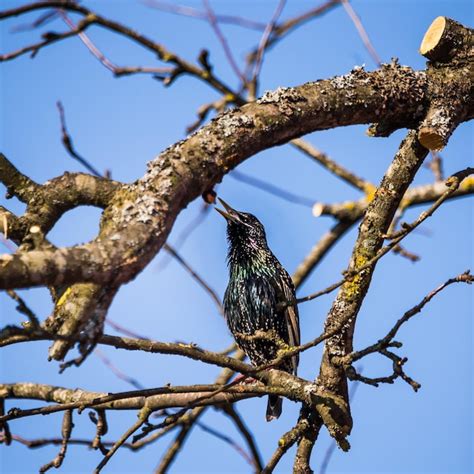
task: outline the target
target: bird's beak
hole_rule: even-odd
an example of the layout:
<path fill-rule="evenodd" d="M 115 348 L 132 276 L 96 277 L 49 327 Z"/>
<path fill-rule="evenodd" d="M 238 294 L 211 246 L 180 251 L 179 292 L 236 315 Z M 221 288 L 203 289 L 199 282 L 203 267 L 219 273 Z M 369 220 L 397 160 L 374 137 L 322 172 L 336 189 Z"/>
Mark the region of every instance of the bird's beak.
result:
<path fill-rule="evenodd" d="M 215 210 L 221 214 L 227 221 L 235 222 L 236 223 L 240 222 L 239 213 L 235 210 L 223 200 L 219 198 L 218 197 L 218 201 L 222 204 L 226 211 L 223 210 L 216 207 L 215 206 Z"/>

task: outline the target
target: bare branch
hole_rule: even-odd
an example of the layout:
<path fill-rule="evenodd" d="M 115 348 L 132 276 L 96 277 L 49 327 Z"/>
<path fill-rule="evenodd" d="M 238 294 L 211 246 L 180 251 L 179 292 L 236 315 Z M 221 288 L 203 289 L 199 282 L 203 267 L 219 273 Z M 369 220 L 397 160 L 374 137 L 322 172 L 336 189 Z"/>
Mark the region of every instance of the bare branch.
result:
<path fill-rule="evenodd" d="M 201 20 L 208 21 L 208 13 L 189 6 L 179 5 L 167 2 L 155 0 L 143 0 L 143 3 L 148 6 L 164 12 L 191 17 Z M 231 15 L 215 14 L 217 22 L 232 24 L 259 31 L 263 31 L 267 27 L 265 23 L 260 22 L 239 16 Z"/>
<path fill-rule="evenodd" d="M 178 434 L 160 461 L 159 465 L 155 471 L 158 474 L 162 474 L 166 472 L 182 448 L 196 421 L 203 411 L 205 407 L 199 407 L 175 421 L 181 425 L 181 428 Z"/>
<path fill-rule="evenodd" d="M 180 255 L 173 247 L 166 243 L 163 248 L 172 255 L 186 270 L 190 274 L 192 278 L 196 280 L 201 287 L 207 292 L 213 301 L 216 305 L 220 314 L 223 315 L 223 308 L 221 302 L 221 298 L 217 294 L 204 280 Z"/>
<path fill-rule="evenodd" d="M 144 389 L 144 387 L 139 381 L 132 377 L 126 374 L 116 367 L 111 361 L 100 349 L 96 348 L 94 351 L 94 353 L 112 372 L 115 375 L 120 379 L 131 385 L 138 390 Z"/>
<path fill-rule="evenodd" d="M 285 190 L 278 187 L 272 184 L 249 175 L 243 173 L 237 170 L 232 170 L 234 171 L 228 175 L 231 177 L 262 190 L 289 202 L 302 205 L 306 207 L 312 208 L 313 206 L 314 200 L 306 197 L 297 195 Z"/>
<path fill-rule="evenodd" d="M 14 438 L 11 433 L 9 426 L 7 422 L 1 422 L 0 425 L 0 430 L 2 433 L 2 438 L 1 442 L 5 443 L 6 446 L 9 446 Z M 3 417 L 5 414 L 5 400 L 4 398 L 0 398 L 0 417 Z"/>
<path fill-rule="evenodd" d="M 374 62 L 377 66 L 381 66 L 382 62 L 380 58 L 372 44 L 366 31 L 359 17 L 348 0 L 341 0 L 342 5 L 350 18 L 354 24 L 362 40 L 364 45 L 372 58 Z"/>
<path fill-rule="evenodd" d="M 279 439 L 278 443 L 278 447 L 262 471 L 262 474 L 269 474 L 273 472 L 278 463 L 286 452 L 295 444 L 302 435 L 303 432 L 308 428 L 309 424 L 308 420 L 304 418 L 300 418 L 298 422 L 291 430 L 286 433 Z"/>
<path fill-rule="evenodd" d="M 337 444 L 332 441 L 325 453 L 321 463 L 321 468 L 320 466 L 319 474 L 326 474 L 329 463 L 335 451 Z M 354 399 L 358 388 L 360 384 L 356 380 L 356 382 L 352 384 L 350 388 L 349 399 L 351 403 Z M 362 367 L 357 368 L 359 374 L 362 370 Z"/>
<path fill-rule="evenodd" d="M 319 163 L 332 173 L 351 185 L 367 194 L 372 194 L 375 188 L 373 184 L 359 177 L 336 162 L 332 160 L 324 153 L 318 150 L 309 143 L 301 139 L 295 139 L 291 141 L 292 145 Z"/>
<path fill-rule="evenodd" d="M 440 182 L 444 181 L 443 164 L 443 162 L 441 156 L 438 152 L 434 151 L 431 151 L 430 154 L 431 155 L 431 159 L 429 163 L 428 162 L 428 167 L 430 168 L 433 173 L 436 182 Z"/>
<path fill-rule="evenodd" d="M 73 427 L 74 427 L 72 415 L 73 411 L 71 410 L 66 410 L 63 415 L 62 430 L 62 437 L 61 448 L 59 452 L 55 458 L 50 462 L 42 466 L 39 471 L 40 473 L 44 473 L 53 467 L 57 469 L 60 468 L 66 455 L 67 449 L 71 435 Z"/>
<path fill-rule="evenodd" d="M 263 33 L 256 52 L 254 68 L 251 76 L 248 81 L 246 81 L 249 94 L 249 100 L 255 100 L 258 89 L 258 80 L 263 62 L 265 51 L 269 43 L 270 37 L 276 26 L 276 24 L 281 14 L 286 3 L 286 0 L 279 0 L 276 8 L 272 16 Z"/>
<path fill-rule="evenodd" d="M 158 75 L 163 76 L 171 75 L 173 72 L 173 68 L 167 67 L 154 67 L 132 66 L 121 67 L 113 63 L 101 52 L 84 32 L 80 32 L 78 35 L 81 40 L 94 57 L 96 57 L 101 64 L 114 74 L 115 77 L 119 77 L 127 75 L 141 73 Z M 57 11 L 67 25 L 68 25 L 73 32 L 77 27 L 62 9 L 58 9 Z"/>
<path fill-rule="evenodd" d="M 213 10 L 208 0 L 203 0 L 203 4 L 206 10 L 209 22 L 217 37 L 224 51 L 226 57 L 234 72 L 239 79 L 243 82 L 244 84 L 246 80 L 243 74 L 237 64 L 235 60 L 231 49 L 218 24 L 218 22 Z"/>
<path fill-rule="evenodd" d="M 299 285 L 303 283 L 312 271 L 320 262 L 329 251 L 356 222 L 355 220 L 353 221 L 345 221 L 339 222 L 335 225 L 327 232 L 326 232 L 314 246 L 309 253 L 296 269 L 292 277 L 294 284 Z"/>
<path fill-rule="evenodd" d="M 297 298 L 297 303 L 306 302 L 331 292 L 335 289 L 343 285 L 348 282 L 355 281 L 356 277 L 373 266 L 377 261 L 389 252 L 399 246 L 400 241 L 404 239 L 408 234 L 414 230 L 437 210 L 441 205 L 444 202 L 459 189 L 463 179 L 466 179 L 469 175 L 474 173 L 474 168 L 468 168 L 464 170 L 456 173 L 446 180 L 445 184 L 448 188 L 435 202 L 427 211 L 421 213 L 417 220 L 410 224 L 406 223 L 402 223 L 402 230 L 396 232 L 390 235 L 383 235 L 384 238 L 393 240 L 389 244 L 379 249 L 376 255 L 359 267 L 351 269 L 345 272 L 345 277 L 339 281 L 330 286 L 325 289 L 302 298 Z"/>
<path fill-rule="evenodd" d="M 301 14 L 287 20 L 277 25 L 274 29 L 267 43 L 266 48 L 268 50 L 280 41 L 290 33 L 307 22 L 328 12 L 333 8 L 340 5 L 340 0 L 328 0 L 323 3 Z M 258 46 L 247 55 L 247 63 L 250 67 L 255 61 L 257 56 Z"/>
<path fill-rule="evenodd" d="M 86 169 L 94 175 L 100 177 L 103 175 L 98 171 L 86 160 L 78 154 L 73 145 L 71 137 L 68 133 L 66 125 L 64 108 L 60 100 L 56 103 L 59 113 L 60 117 L 62 137 L 62 141 L 64 146 L 71 156 L 84 166 Z"/>
<path fill-rule="evenodd" d="M 0 12 L 0 20 L 34 11 L 41 9 L 57 8 L 67 11 L 74 12 L 83 16 L 75 29 L 64 33 L 48 32 L 45 40 L 4 55 L 0 56 L 0 62 L 10 60 L 29 52 L 37 53 L 41 49 L 53 43 L 79 34 L 92 25 L 97 25 L 127 38 L 155 54 L 162 62 L 174 64 L 172 72 L 164 76 L 154 75 L 163 81 L 165 85 L 170 85 L 176 78 L 185 73 L 197 78 L 208 84 L 223 94 L 229 94 L 234 96 L 233 91 L 208 70 L 202 69 L 176 55 L 160 44 L 124 25 L 106 18 L 75 2 L 67 0 L 50 0 L 48 1 L 40 1 Z"/>
<path fill-rule="evenodd" d="M 144 424 L 148 421 L 148 418 L 151 412 L 151 410 L 145 405 L 140 411 L 138 415 L 138 419 L 119 439 L 107 452 L 102 460 L 98 465 L 94 471 L 94 474 L 98 474 L 108 462 L 110 459 L 122 445 L 126 442 L 128 438 Z"/>
<path fill-rule="evenodd" d="M 139 334 L 126 328 L 119 324 L 109 318 L 107 318 L 105 322 L 117 331 L 130 337 L 133 338 L 145 340 L 149 340 L 149 338 Z"/>
<path fill-rule="evenodd" d="M 7 290 L 6 293 L 18 304 L 16 308 L 18 312 L 19 312 L 27 316 L 31 328 L 36 329 L 40 328 L 40 324 L 38 319 L 34 312 L 28 307 L 24 301 L 15 291 L 11 290 Z"/>
<path fill-rule="evenodd" d="M 447 281 L 433 290 L 423 298 L 421 302 L 416 305 L 409 310 L 401 317 L 387 334 L 387 335 L 374 344 L 364 349 L 358 351 L 352 352 L 343 358 L 345 362 L 350 362 L 351 364 L 367 355 L 387 348 L 396 336 L 400 327 L 421 311 L 427 303 L 429 303 L 432 299 L 435 296 L 446 288 L 454 283 L 463 283 L 472 284 L 474 278 L 470 273 L 468 269 L 467 271 L 453 278 L 448 279 Z"/>
<path fill-rule="evenodd" d="M 81 246 L 55 251 L 16 255 L 5 261 L 3 276 L 0 286 L 23 287 L 38 283 L 55 285 L 82 282 L 104 284 L 114 278 L 114 284 L 119 285 L 136 275 L 156 253 L 164 243 L 178 210 L 174 201 L 179 196 L 180 201 L 179 208 L 213 185 L 223 174 L 253 153 L 299 134 L 305 133 L 305 129 L 314 129 L 367 120 L 367 115 L 394 94 L 394 88 L 387 89 L 387 95 L 369 94 L 371 80 L 377 82 L 377 91 L 387 83 L 387 75 L 405 76 L 404 81 L 395 83 L 410 87 L 410 70 L 393 65 L 372 73 L 358 72 L 349 76 L 354 84 L 363 81 L 351 96 L 351 106 L 348 110 L 339 97 L 333 105 L 331 114 L 321 113 L 319 100 L 323 100 L 317 93 L 323 90 L 324 102 L 330 101 L 330 95 L 339 96 L 338 83 L 344 84 L 347 78 L 337 78 L 331 81 L 324 81 L 264 95 L 259 101 L 245 105 L 239 110 L 229 111 L 188 139 L 168 149 L 156 160 L 150 163 L 150 170 L 144 178 L 123 192 L 132 198 L 127 199 L 117 193 L 117 206 L 114 210 L 114 225 L 102 226 L 100 242 L 95 242 Z M 403 115 L 407 117 L 408 96 L 414 87 L 396 97 L 394 105 L 384 106 L 394 114 L 398 106 L 404 106 Z M 285 121 L 275 120 L 270 127 L 263 125 L 262 118 L 266 113 L 269 120 L 281 114 L 279 109 L 291 111 Z M 172 166 L 179 155 L 180 176 L 176 181 L 162 178 L 167 173 L 176 173 Z M 140 249 L 140 258 L 128 258 L 123 262 L 123 255 L 130 254 L 129 241 L 136 241 L 136 250 Z M 201 144 L 205 150 L 216 146 L 216 153 L 195 152 Z M 187 190 L 185 195 L 173 192 L 175 187 Z M 124 205 L 134 209 L 133 216 L 122 209 Z M 205 169 L 206 173 L 194 173 L 195 168 Z M 194 150 L 192 160 L 182 158 L 191 156 L 189 148 Z M 31 259 L 35 260 L 35 271 L 32 270 Z M 243 139 L 246 146 L 238 146 Z M 162 208 L 161 212 L 156 211 L 155 206 Z M 141 244 L 145 241 L 150 243 L 146 246 Z M 166 173 L 161 167 L 166 164 Z M 66 265 L 57 264 L 66 260 Z"/>
<path fill-rule="evenodd" d="M 0 181 L 7 187 L 7 198 L 15 196 L 23 202 L 28 203 L 32 197 L 36 194 L 39 188 L 39 185 L 28 177 L 20 172 L 1 152 L 0 154 Z"/>
<path fill-rule="evenodd" d="M 257 472 L 262 472 L 263 466 L 261 456 L 254 437 L 244 422 L 241 416 L 236 410 L 235 406 L 230 404 L 223 407 L 223 411 L 234 423 L 237 429 L 241 434 L 244 438 L 252 455 L 251 462 L 254 466 Z"/>

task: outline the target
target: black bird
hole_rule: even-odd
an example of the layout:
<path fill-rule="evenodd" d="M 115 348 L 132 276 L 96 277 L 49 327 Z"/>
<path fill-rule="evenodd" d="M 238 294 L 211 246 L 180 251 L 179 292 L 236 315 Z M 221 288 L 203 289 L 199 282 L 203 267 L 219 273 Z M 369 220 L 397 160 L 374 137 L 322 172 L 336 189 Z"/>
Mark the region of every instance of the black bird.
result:
<path fill-rule="evenodd" d="M 258 331 L 268 332 L 273 330 L 282 341 L 291 346 L 300 345 L 300 336 L 298 308 L 290 303 L 296 300 L 294 286 L 290 276 L 271 251 L 268 246 L 264 227 L 256 217 L 248 213 L 236 211 L 221 199 L 219 200 L 226 210 L 216 209 L 227 221 L 227 233 L 229 245 L 228 260 L 230 279 L 224 298 L 224 310 L 228 326 L 240 348 L 244 351 L 255 366 L 266 364 L 277 358 L 278 345 L 269 339 L 248 339 L 241 335 L 253 335 Z M 282 398 L 270 394 L 265 418 L 270 421 L 280 416 L 282 408 Z M 298 354 L 284 360 L 278 368 L 296 375 L 299 358 Z"/>

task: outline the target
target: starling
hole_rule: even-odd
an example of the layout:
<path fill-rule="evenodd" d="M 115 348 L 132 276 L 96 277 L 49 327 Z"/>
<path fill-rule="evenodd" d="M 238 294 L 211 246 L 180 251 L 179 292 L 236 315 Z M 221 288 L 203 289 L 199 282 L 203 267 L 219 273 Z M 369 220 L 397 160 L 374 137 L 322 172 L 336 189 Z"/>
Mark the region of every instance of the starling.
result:
<path fill-rule="evenodd" d="M 251 214 L 237 211 L 220 199 L 219 200 L 226 210 L 216 209 L 227 221 L 227 235 L 229 244 L 228 261 L 230 278 L 224 297 L 224 312 L 228 326 L 240 348 L 246 353 L 253 365 L 257 366 L 271 362 L 277 357 L 278 345 L 270 338 L 247 338 L 258 331 L 276 334 L 282 341 L 290 346 L 300 345 L 300 335 L 298 309 L 296 305 L 288 304 L 296 300 L 294 286 L 290 277 L 268 246 L 264 227 L 256 217 Z M 282 409 L 282 399 L 275 395 L 269 395 L 266 414 L 266 420 L 270 421 L 279 417 Z M 296 375 L 299 358 L 297 354 L 284 360 L 277 368 Z"/>

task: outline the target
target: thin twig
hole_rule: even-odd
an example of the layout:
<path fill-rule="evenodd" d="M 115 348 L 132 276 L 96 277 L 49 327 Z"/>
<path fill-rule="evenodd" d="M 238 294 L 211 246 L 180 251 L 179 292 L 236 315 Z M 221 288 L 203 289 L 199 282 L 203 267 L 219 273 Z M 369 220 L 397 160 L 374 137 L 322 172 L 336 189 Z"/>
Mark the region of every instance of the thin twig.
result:
<path fill-rule="evenodd" d="M 369 346 L 361 350 L 353 352 L 343 358 L 352 363 L 359 360 L 367 355 L 385 349 L 392 342 L 401 326 L 411 319 L 412 317 L 421 312 L 425 305 L 431 301 L 433 297 L 442 291 L 448 286 L 455 283 L 462 283 L 473 284 L 474 278 L 468 270 L 463 273 L 453 278 L 448 279 L 447 281 L 433 290 L 427 295 L 416 305 L 404 313 L 404 315 L 399 319 L 385 337 L 381 339 L 375 344 Z"/>
<path fill-rule="evenodd" d="M 241 420 L 238 426 L 248 443 L 254 458 L 253 460 L 238 443 L 230 437 L 220 432 L 197 420 L 198 416 L 193 420 L 188 420 L 184 423 L 182 418 L 178 420 L 178 424 L 185 424 L 193 421 L 203 430 L 232 446 L 240 454 L 244 457 L 249 464 L 253 464 L 260 458 L 254 456 L 257 452 L 252 437 Z M 143 385 L 135 379 L 118 369 L 98 348 L 94 352 L 117 377 L 123 380 L 139 390 L 145 389 Z M 107 432 L 100 429 L 104 423 L 100 423 L 98 419 L 97 428 L 97 434 L 93 444 L 99 447 L 103 447 L 100 437 Z M 162 430 L 146 439 L 148 444 L 167 432 Z M 143 443 L 144 439 L 131 444 L 130 447 L 136 449 L 137 443 Z M 205 408 L 203 407 L 194 410 L 199 410 L 199 416 Z M 104 410 L 98 409 L 99 412 L 103 412 L 105 416 Z M 224 407 L 224 411 L 227 415 L 227 412 Z M 173 428 L 170 424 L 168 428 Z M 236 418 L 238 416 L 235 412 Z"/>
<path fill-rule="evenodd" d="M 218 24 L 216 16 L 208 0 L 203 0 L 203 4 L 206 10 L 209 22 L 219 41 L 224 51 L 226 57 L 234 72 L 241 81 L 245 83 L 246 79 L 238 66 L 228 43 Z"/>
<path fill-rule="evenodd" d="M 259 179 L 236 170 L 234 170 L 228 175 L 239 181 L 243 182 L 256 188 L 262 190 L 282 199 L 292 203 L 301 205 L 309 208 L 313 208 L 314 201 L 312 199 L 294 194 L 270 183 Z"/>
<path fill-rule="evenodd" d="M 426 165 L 429 169 L 430 168 L 435 178 L 435 182 L 441 182 L 444 180 L 443 163 L 442 158 L 439 152 L 435 151 L 430 151 L 431 159 Z"/>
<path fill-rule="evenodd" d="M 439 197 L 427 211 L 421 213 L 417 220 L 411 223 L 402 223 L 401 225 L 402 229 L 398 231 L 386 236 L 387 239 L 391 239 L 393 241 L 387 247 L 391 246 L 392 248 L 409 233 L 417 227 L 435 212 L 442 204 L 448 198 L 457 190 L 464 179 L 474 173 L 474 168 L 469 167 L 454 174 L 444 182 L 448 189 Z"/>
<path fill-rule="evenodd" d="M 63 417 L 62 428 L 62 438 L 61 447 L 59 452 L 55 458 L 50 462 L 42 466 L 39 470 L 40 473 L 44 473 L 53 467 L 57 469 L 60 468 L 63 462 L 66 455 L 67 449 L 72 431 L 74 426 L 72 416 L 73 410 L 66 410 Z"/>
<path fill-rule="evenodd" d="M 333 247 L 355 224 L 358 220 L 350 220 L 346 221 L 339 221 L 325 233 L 313 247 L 304 259 L 298 266 L 292 276 L 292 279 L 296 287 L 297 287 L 303 284 L 314 269 L 322 260 Z"/>
<path fill-rule="evenodd" d="M 155 474 L 164 474 L 168 469 L 174 460 L 177 454 L 183 447 L 184 443 L 191 431 L 194 425 L 194 422 L 197 418 L 202 412 L 202 408 L 198 408 L 192 411 L 188 416 L 189 422 L 183 423 L 180 430 L 178 434 L 162 458 L 156 470 L 155 469 Z M 178 419 L 176 422 L 180 421 Z"/>
<path fill-rule="evenodd" d="M 192 234 L 205 220 L 209 213 L 212 208 L 209 204 L 203 203 L 199 211 L 198 215 L 193 218 L 184 228 L 178 237 L 173 245 L 174 250 L 179 251 L 187 240 Z M 157 266 L 158 270 L 163 270 L 168 264 L 171 259 L 170 257 L 166 258 L 165 256 Z"/>
<path fill-rule="evenodd" d="M 341 5 L 340 0 L 328 0 L 323 3 L 303 13 L 278 24 L 274 29 L 267 43 L 266 49 L 267 51 L 294 30 L 303 25 L 309 21 L 326 13 L 333 8 Z M 247 55 L 247 69 L 251 69 L 251 68 L 255 61 L 257 56 L 258 47 L 257 47 Z"/>
<path fill-rule="evenodd" d="M 267 464 L 262 471 L 262 474 L 268 474 L 272 473 L 276 466 L 283 456 L 298 440 L 301 436 L 304 431 L 308 428 L 309 424 L 308 420 L 304 418 L 300 418 L 298 422 L 292 429 L 287 432 L 279 439 L 278 443 L 278 447 L 275 451 L 270 459 Z"/>
<path fill-rule="evenodd" d="M 230 437 L 201 422 L 196 422 L 196 425 L 205 432 L 206 432 L 228 444 L 240 454 L 245 460 L 248 464 L 255 467 L 254 459 L 234 440 Z"/>
<path fill-rule="evenodd" d="M 112 372 L 115 375 L 120 379 L 131 385 L 138 390 L 141 390 L 145 388 L 138 380 L 126 374 L 115 366 L 110 359 L 105 356 L 105 355 L 100 349 L 96 348 L 94 351 L 94 353 Z"/>
<path fill-rule="evenodd" d="M 1 423 L 0 424 L 0 429 L 2 438 L 1 442 L 8 446 L 12 443 L 13 436 L 10 430 L 9 425 L 7 422 L 3 422 Z M 5 414 L 5 398 L 0 398 L 0 417 L 3 417 Z"/>
<path fill-rule="evenodd" d="M 98 59 L 101 64 L 118 77 L 131 74 L 138 73 L 154 74 L 165 75 L 173 73 L 173 68 L 167 67 L 153 67 L 131 66 L 124 67 L 118 66 L 108 59 L 95 45 L 90 39 L 84 31 L 77 34 L 81 40 L 94 57 Z M 57 9 L 58 13 L 66 24 L 67 24 L 73 32 L 77 27 L 62 9 Z"/>
<path fill-rule="evenodd" d="M 20 25 L 14 26 L 11 31 L 16 33 L 35 29 L 41 26 L 43 26 L 50 22 L 55 20 L 58 15 L 58 10 L 53 10 L 40 15 L 36 20 L 31 23 Z"/>
<path fill-rule="evenodd" d="M 233 421 L 236 427 L 245 439 L 249 449 L 252 454 L 252 458 L 251 460 L 257 472 L 261 472 L 263 468 L 262 458 L 257 445 L 253 436 L 249 429 L 244 422 L 241 416 L 236 410 L 235 405 L 224 405 L 223 409 L 224 413 Z"/>
<path fill-rule="evenodd" d="M 325 289 L 296 300 L 297 304 L 309 301 L 331 292 L 363 271 L 371 267 L 381 258 L 389 252 L 400 243 L 403 239 L 436 211 L 459 187 L 462 181 L 468 176 L 474 172 L 474 168 L 466 168 L 466 169 L 456 173 L 446 180 L 445 184 L 448 188 L 435 202 L 428 210 L 423 212 L 415 221 L 409 224 L 407 223 L 402 224 L 403 229 L 384 237 L 392 240 L 389 244 L 381 248 L 377 254 L 365 264 L 352 270 L 346 271 L 344 278 L 326 288 Z"/>
<path fill-rule="evenodd" d="M 380 58 L 372 44 L 366 31 L 359 17 L 348 0 L 340 0 L 346 12 L 354 24 L 362 40 L 365 47 L 369 53 L 373 60 L 377 66 L 381 66 L 382 62 Z"/>
<path fill-rule="evenodd" d="M 162 247 L 175 258 L 198 283 L 209 295 L 218 308 L 219 313 L 223 315 L 223 308 L 221 302 L 221 300 L 217 294 L 194 269 L 183 259 L 173 247 L 166 243 Z"/>
<path fill-rule="evenodd" d="M 164 12 L 195 18 L 201 20 L 208 21 L 208 16 L 207 12 L 199 10 L 193 7 L 155 0 L 143 0 L 143 3 L 148 6 Z M 239 16 L 232 15 L 216 14 L 216 20 L 220 23 L 232 24 L 259 31 L 263 31 L 267 27 L 265 23 L 260 22 Z"/>
<path fill-rule="evenodd" d="M 337 176 L 350 185 L 368 194 L 374 191 L 375 187 L 373 184 L 351 172 L 335 161 L 329 158 L 327 154 L 323 153 L 308 142 L 302 139 L 295 139 L 290 142 L 290 144 L 323 166 L 329 171 Z"/>
<path fill-rule="evenodd" d="M 238 96 L 224 83 L 217 77 L 212 72 L 208 67 L 199 67 L 194 64 L 183 59 L 160 44 L 124 25 L 104 17 L 97 13 L 75 2 L 65 2 L 61 0 L 49 0 L 36 2 L 0 12 L 0 20 L 24 14 L 41 9 L 57 8 L 82 15 L 82 19 L 78 23 L 76 29 L 61 33 L 50 32 L 43 34 L 45 40 L 19 49 L 15 51 L 0 56 L 0 61 L 7 61 L 30 52 L 34 55 L 41 49 L 54 43 L 79 34 L 92 25 L 96 25 L 127 38 L 133 42 L 156 54 L 161 61 L 174 65 L 171 74 L 161 75 L 156 73 L 153 77 L 162 81 L 165 85 L 169 85 L 177 78 L 183 74 L 188 74 L 206 83 L 222 94 L 232 96 L 235 103 L 240 104 L 244 102 L 242 98 Z"/>
<path fill-rule="evenodd" d="M 270 37 L 276 26 L 278 20 L 286 3 L 286 0 L 279 0 L 276 8 L 272 16 L 263 33 L 258 46 L 256 56 L 253 72 L 251 77 L 246 81 L 249 92 L 249 99 L 253 100 L 256 98 L 258 86 L 258 80 L 261 69 L 266 48 L 268 44 Z"/>
<path fill-rule="evenodd" d="M 5 291 L 17 304 L 17 308 L 16 306 L 17 311 L 23 314 L 28 318 L 31 328 L 36 329 L 40 327 L 39 321 L 37 317 L 34 313 L 26 304 L 22 298 L 13 290 L 10 289 Z"/>
<path fill-rule="evenodd" d="M 186 5 L 177 5 L 173 3 L 166 2 L 155 0 L 143 0 L 143 3 L 148 6 L 157 10 L 177 15 L 186 16 L 200 20 L 209 21 L 209 18 L 207 13 L 196 8 L 190 7 Z M 216 15 L 216 20 L 220 23 L 227 23 L 231 25 L 235 25 L 254 30 L 261 31 L 265 30 L 265 23 L 234 15 Z"/>
<path fill-rule="evenodd" d="M 126 442 L 128 438 L 144 424 L 146 423 L 150 414 L 150 411 L 146 405 L 138 414 L 138 419 L 116 442 L 110 449 L 103 458 L 94 471 L 94 474 L 98 474 L 105 466 L 120 447 Z"/>
<path fill-rule="evenodd" d="M 108 317 L 105 322 L 117 331 L 130 337 L 142 340 L 150 340 L 150 338 L 146 337 L 128 329 L 112 320 Z"/>
<path fill-rule="evenodd" d="M 102 174 L 88 162 L 88 161 L 78 154 L 73 145 L 72 140 L 67 130 L 66 124 L 65 113 L 64 108 L 61 101 L 57 101 L 57 107 L 59 112 L 60 118 L 62 138 L 62 142 L 69 154 L 80 163 L 89 171 L 95 176 L 102 177 Z"/>

